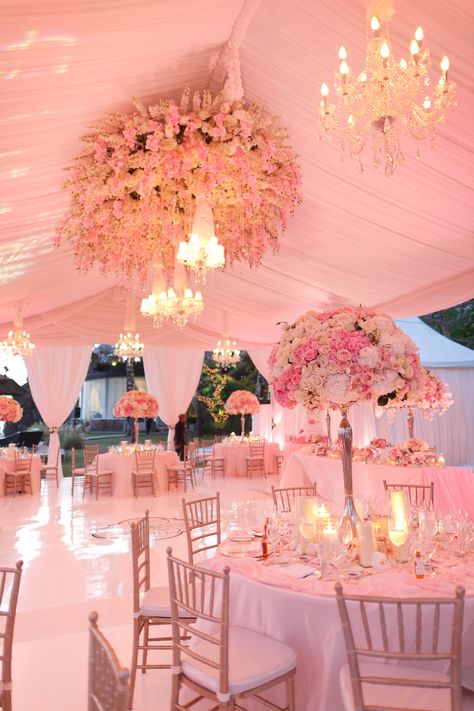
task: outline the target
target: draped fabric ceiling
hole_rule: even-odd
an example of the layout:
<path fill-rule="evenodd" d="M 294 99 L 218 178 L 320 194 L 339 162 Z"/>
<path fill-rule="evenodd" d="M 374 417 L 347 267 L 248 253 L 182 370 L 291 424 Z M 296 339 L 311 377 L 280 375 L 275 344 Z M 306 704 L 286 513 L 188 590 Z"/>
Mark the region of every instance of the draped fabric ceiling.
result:
<path fill-rule="evenodd" d="M 278 321 L 291 321 L 308 308 L 322 309 L 346 303 L 379 306 L 397 317 L 420 315 L 473 297 L 474 273 L 473 219 L 474 113 L 474 6 L 470 0 L 398 0 L 391 26 L 393 47 L 397 56 L 406 56 L 415 27 L 422 25 L 435 69 L 444 53 L 451 59 L 451 77 L 458 85 L 458 107 L 439 132 L 435 149 L 423 145 L 421 162 L 415 159 L 416 146 L 405 143 L 406 161 L 390 179 L 371 167 L 369 154 L 363 175 L 354 161 L 341 162 L 337 149 L 318 141 L 317 116 L 320 82 L 330 82 L 337 64 L 337 48 L 344 43 L 352 68 L 362 68 L 365 40 L 365 0 L 261 0 L 241 44 L 242 77 L 247 97 L 257 101 L 289 128 L 292 143 L 302 159 L 304 198 L 283 236 L 280 253 L 268 256 L 256 272 L 240 265 L 208 279 L 204 288 L 205 310 L 199 320 L 182 331 L 169 327 L 154 330 L 149 320 L 137 317 L 137 327 L 146 343 L 212 347 L 222 328 L 222 308 L 229 309 L 230 331 L 243 347 L 267 345 L 279 337 Z M 119 280 L 106 279 L 97 272 L 77 274 L 67 247 L 52 248 L 53 229 L 69 202 L 63 187 L 66 168 L 81 149 L 80 138 L 90 123 L 108 111 L 130 107 L 132 95 L 148 103 L 159 97 L 179 96 L 184 87 L 201 88 L 208 84 L 210 61 L 228 39 L 244 0 L 4 0 L 2 8 L 0 140 L 0 336 L 7 332 L 18 302 L 24 302 L 25 324 L 36 344 L 113 342 L 123 326 L 125 303 Z"/>

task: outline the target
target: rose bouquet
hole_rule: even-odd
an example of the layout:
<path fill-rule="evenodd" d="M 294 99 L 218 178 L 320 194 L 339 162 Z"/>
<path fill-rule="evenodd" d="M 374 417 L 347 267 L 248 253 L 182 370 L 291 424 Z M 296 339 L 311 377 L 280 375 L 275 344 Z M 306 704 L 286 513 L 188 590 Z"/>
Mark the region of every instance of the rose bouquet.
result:
<path fill-rule="evenodd" d="M 370 446 L 374 449 L 384 449 L 389 447 L 392 445 L 384 438 L 375 438 L 370 441 Z"/>
<path fill-rule="evenodd" d="M 370 446 L 366 446 L 361 448 L 353 448 L 353 457 L 355 461 L 359 461 L 367 463 L 376 461 L 376 455 L 374 449 Z"/>
<path fill-rule="evenodd" d="M 18 422 L 21 418 L 23 414 L 23 410 L 17 401 L 9 397 L 5 396 L 0 396 L 0 421 L 10 422 L 14 423 Z"/>
<path fill-rule="evenodd" d="M 241 435 L 244 436 L 245 430 L 245 414 L 256 414 L 259 410 L 260 405 L 256 396 L 250 392 L 245 390 L 235 390 L 228 398 L 224 406 L 226 412 L 231 415 L 241 415 Z"/>
<path fill-rule="evenodd" d="M 114 417 L 130 417 L 135 419 L 135 442 L 138 443 L 138 418 L 153 418 L 157 417 L 159 409 L 158 401 L 155 397 L 144 391 L 138 390 L 131 390 L 124 393 L 118 400 L 113 409 L 113 413 Z"/>

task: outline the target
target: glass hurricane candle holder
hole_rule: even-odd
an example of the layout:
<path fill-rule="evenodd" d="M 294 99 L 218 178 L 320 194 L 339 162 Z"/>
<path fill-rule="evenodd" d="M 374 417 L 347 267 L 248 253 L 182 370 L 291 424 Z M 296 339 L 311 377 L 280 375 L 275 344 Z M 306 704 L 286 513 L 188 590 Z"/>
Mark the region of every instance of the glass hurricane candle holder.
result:
<path fill-rule="evenodd" d="M 408 533 L 406 528 L 397 528 L 389 527 L 388 534 L 389 539 L 392 544 L 392 555 L 393 559 L 400 563 L 407 562 L 410 557 L 410 546 L 408 542 Z"/>

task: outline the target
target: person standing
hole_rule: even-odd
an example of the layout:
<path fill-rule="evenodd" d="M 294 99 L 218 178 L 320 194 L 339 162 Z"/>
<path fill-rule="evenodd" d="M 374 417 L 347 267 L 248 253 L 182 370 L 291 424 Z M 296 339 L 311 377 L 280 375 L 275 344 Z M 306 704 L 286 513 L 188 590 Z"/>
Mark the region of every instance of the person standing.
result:
<path fill-rule="evenodd" d="M 186 414 L 180 414 L 177 422 L 175 426 L 174 437 L 174 442 L 175 450 L 179 457 L 182 462 L 184 459 L 184 451 L 185 447 L 188 443 L 188 436 Z"/>

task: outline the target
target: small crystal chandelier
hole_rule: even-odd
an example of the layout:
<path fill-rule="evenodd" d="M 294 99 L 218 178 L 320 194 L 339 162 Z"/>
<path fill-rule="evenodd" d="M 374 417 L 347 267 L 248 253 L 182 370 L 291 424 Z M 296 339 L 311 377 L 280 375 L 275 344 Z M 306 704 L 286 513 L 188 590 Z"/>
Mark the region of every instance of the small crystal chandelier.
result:
<path fill-rule="evenodd" d="M 335 98 L 333 104 L 328 84 L 322 83 L 319 117 L 320 137 L 339 145 L 342 153 L 347 153 L 350 157 L 357 156 L 363 171 L 361 156 L 367 142 L 371 142 L 373 150 L 373 163 L 376 168 L 385 161 L 385 175 L 391 175 L 399 164 L 403 162 L 402 141 L 407 136 L 418 142 L 417 158 L 421 157 L 419 143 L 427 138 L 434 144 L 437 126 L 445 121 L 448 110 L 456 105 L 455 84 L 448 79 L 449 60 L 446 56 L 441 59 L 441 76 L 433 92 L 428 94 L 430 82 L 429 73 L 431 65 L 430 54 L 423 44 L 423 28 L 418 27 L 410 44 L 410 58 L 396 61 L 391 49 L 388 26 L 393 10 L 382 0 L 378 0 L 376 10 L 373 1 L 368 21 L 369 25 L 365 66 L 359 74 L 353 74 L 347 61 L 347 52 L 343 46 L 339 51 L 339 68 L 335 75 Z"/>
<path fill-rule="evenodd" d="M 215 232 L 211 206 L 206 198 L 201 196 L 196 199 L 196 206 L 189 241 L 180 241 L 176 261 L 194 271 L 196 280 L 204 282 L 208 271 L 224 267 L 225 263 L 224 248 L 219 242 Z"/>
<path fill-rule="evenodd" d="M 231 341 L 228 336 L 228 331 L 227 312 L 224 312 L 224 329 L 223 338 L 217 341 L 217 343 L 212 353 L 212 358 L 221 368 L 226 369 L 233 365 L 236 365 L 240 359 L 240 351 L 236 347 L 236 341 Z"/>
<path fill-rule="evenodd" d="M 139 332 L 135 332 L 134 303 L 134 295 L 129 287 L 127 295 L 126 318 L 124 332 L 119 334 L 118 340 L 115 344 L 113 354 L 119 358 L 124 362 L 139 362 L 143 355 L 144 345 L 140 340 Z"/>
<path fill-rule="evenodd" d="M 161 265 L 156 265 L 155 278 L 152 293 L 142 299 L 140 311 L 144 316 L 153 317 L 154 326 L 159 327 L 167 320 L 173 321 L 179 328 L 183 328 L 189 320 L 196 319 L 203 310 L 204 306 L 201 291 L 194 292 L 187 285 L 185 270 L 181 265 L 177 265 L 175 269 L 174 287 L 166 288 Z"/>
<path fill-rule="evenodd" d="M 25 358 L 30 357 L 33 353 L 35 346 L 30 339 L 30 334 L 23 329 L 23 322 L 21 305 L 19 305 L 17 309 L 17 313 L 14 320 L 13 328 L 9 331 L 6 339 L 2 342 L 1 347 L 5 354 L 13 357 L 17 356 Z"/>

